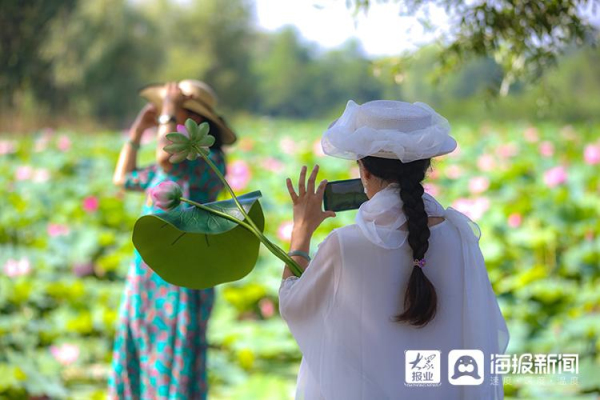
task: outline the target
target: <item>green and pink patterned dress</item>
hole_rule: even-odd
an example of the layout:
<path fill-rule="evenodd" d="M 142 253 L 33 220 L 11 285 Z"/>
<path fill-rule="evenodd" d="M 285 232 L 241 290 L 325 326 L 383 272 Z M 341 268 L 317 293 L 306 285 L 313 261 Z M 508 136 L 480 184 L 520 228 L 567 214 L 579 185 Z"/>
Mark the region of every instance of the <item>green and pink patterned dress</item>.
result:
<path fill-rule="evenodd" d="M 128 274 L 119 315 L 119 319 L 113 352 L 112 371 L 109 381 L 109 395 L 111 399 L 206 399 L 208 390 L 206 367 L 207 345 L 206 330 L 214 299 L 214 288 L 195 290 L 174 286 L 166 282 L 151 270 L 142 260 L 136 250 Z M 125 189 L 146 192 L 164 180 L 173 180 L 181 186 L 185 197 L 201 203 L 215 201 L 224 185 L 201 157 L 193 161 L 186 160 L 173 166 L 168 173 L 155 164 L 134 171 L 127 176 Z M 209 157 L 225 176 L 225 157 L 222 151 L 212 149 Z M 147 196 L 147 200 L 143 208 L 142 215 L 163 211 L 155 207 Z M 188 207 L 187 203 L 181 203 L 178 207 Z"/>

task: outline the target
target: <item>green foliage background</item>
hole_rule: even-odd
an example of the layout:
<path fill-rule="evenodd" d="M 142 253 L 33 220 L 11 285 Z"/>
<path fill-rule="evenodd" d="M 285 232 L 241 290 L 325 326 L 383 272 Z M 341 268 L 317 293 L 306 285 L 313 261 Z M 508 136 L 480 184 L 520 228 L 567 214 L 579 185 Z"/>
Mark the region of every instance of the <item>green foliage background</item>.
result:
<path fill-rule="evenodd" d="M 0 398 L 18 399 L 46 395 L 52 398 L 104 398 L 112 344 L 125 275 L 132 257 L 131 230 L 145 200 L 140 193 L 117 191 L 110 181 L 117 154 L 126 137 L 109 131 L 87 136 L 76 132 L 44 130 L 25 137 L 17 135 L 2 138 L 0 146 L 7 150 L 0 157 L 0 186 L 6 195 L 0 197 L 0 298 Z M 597 124 L 570 125 L 514 123 L 453 124 L 453 133 L 460 144 L 460 152 L 436 160 L 427 182 L 437 186 L 439 201 L 446 207 L 465 199 L 489 199 L 489 206 L 477 221 L 482 230 L 481 246 L 489 273 L 511 333 L 508 353 L 579 353 L 580 360 L 578 384 L 559 383 L 558 376 L 549 376 L 554 382 L 543 385 L 516 379 L 504 387 L 508 396 L 545 398 L 559 393 L 566 398 L 585 398 L 585 394 L 599 393 L 600 297 L 597 287 L 600 283 L 600 181 L 596 165 L 586 163 L 583 156 L 587 145 L 599 145 Z M 243 280 L 218 287 L 216 305 L 209 324 L 209 376 L 212 399 L 291 399 L 301 354 L 278 312 L 277 299 L 283 265 L 263 247 L 256 269 Z M 305 121 L 241 117 L 234 121 L 240 128 L 241 142 L 227 152 L 227 160 L 247 182 L 235 191 L 239 194 L 261 189 L 266 221 L 265 233 L 284 249 L 289 249 L 284 231 L 293 218 L 284 178 L 297 177 L 301 165 L 321 165 L 318 179 L 347 179 L 358 175 L 351 162 L 322 156 L 315 149 L 329 120 Z M 354 222 L 355 210 L 327 219 L 313 237 L 312 252 L 331 229 Z M 566 181 L 551 188 L 544 182 L 546 171 L 561 164 L 567 171 Z M 51 348 L 65 344 L 79 348 L 79 355 L 62 364 Z M 6 264 L 9 259 L 29 259 L 30 269 L 17 276 L 9 276 Z M 153 161 L 155 142 L 148 138 L 141 154 L 140 166 Z M 470 192 L 469 183 L 473 177 L 489 178 L 489 187 L 481 193 Z M 482 170 L 479 159 L 483 154 L 495 160 L 497 168 Z M 540 156 L 541 142 L 553 143 L 553 155 Z M 521 224 L 511 227 L 508 218 L 516 213 L 521 215 Z M 82 206 L 92 198 L 99 200 L 96 209 Z M 64 229 L 52 232 L 51 224 L 59 224 Z M 462 168 L 460 177 L 450 171 Z"/>

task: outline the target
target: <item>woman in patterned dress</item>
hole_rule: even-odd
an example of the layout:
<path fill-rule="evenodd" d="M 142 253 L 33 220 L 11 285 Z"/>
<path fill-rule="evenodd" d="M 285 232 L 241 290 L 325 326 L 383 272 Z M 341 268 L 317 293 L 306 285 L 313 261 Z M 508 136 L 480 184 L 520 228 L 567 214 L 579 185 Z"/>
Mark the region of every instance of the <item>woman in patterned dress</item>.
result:
<path fill-rule="evenodd" d="M 110 399 L 206 399 L 208 389 L 206 367 L 207 344 L 206 337 L 207 324 L 214 301 L 214 288 L 199 290 L 188 289 L 169 284 L 152 271 L 135 250 L 128 274 L 119 314 L 119 320 L 113 351 L 112 370 L 109 381 Z M 130 140 L 124 145 L 117 164 L 113 180 L 115 184 L 127 190 L 145 192 L 147 199 L 142 211 L 142 215 L 163 211 L 153 206 L 148 190 L 166 180 L 176 181 L 182 188 L 185 197 L 201 203 L 214 201 L 224 185 L 201 157 L 171 165 L 168 154 L 161 149 L 168 143 L 165 137 L 167 133 L 176 131 L 176 125 L 184 123 L 188 117 L 199 123 L 206 120 L 211 128 L 210 132 L 216 139 L 209 156 L 224 176 L 226 171 L 225 155 L 221 147 L 236 140 L 235 134 L 213 110 L 216 98 L 212 89 L 202 82 L 188 80 L 146 87 L 140 94 L 150 101 L 140 112 L 130 131 Z M 136 165 L 137 150 L 144 130 L 157 125 L 158 116 L 158 141 L 155 164 L 140 168 Z M 181 203 L 179 207 L 186 207 L 187 203 Z"/>

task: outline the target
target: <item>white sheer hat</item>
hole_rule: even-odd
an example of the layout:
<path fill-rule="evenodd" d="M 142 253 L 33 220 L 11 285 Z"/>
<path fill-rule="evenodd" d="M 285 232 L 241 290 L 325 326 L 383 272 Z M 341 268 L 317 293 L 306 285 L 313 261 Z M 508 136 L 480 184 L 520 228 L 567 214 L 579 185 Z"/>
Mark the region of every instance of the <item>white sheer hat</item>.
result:
<path fill-rule="evenodd" d="M 405 163 L 421 159 L 425 159 L 450 153 L 458 146 L 455 139 L 449 135 L 450 126 L 447 120 L 438 114 L 428 105 L 420 102 L 410 103 L 400 101 L 384 100 L 372 101 L 359 105 L 350 99 L 342 116 L 332 123 L 322 136 L 321 143 L 324 153 L 334 157 L 355 160 L 368 156 L 392 159 L 398 159 Z"/>

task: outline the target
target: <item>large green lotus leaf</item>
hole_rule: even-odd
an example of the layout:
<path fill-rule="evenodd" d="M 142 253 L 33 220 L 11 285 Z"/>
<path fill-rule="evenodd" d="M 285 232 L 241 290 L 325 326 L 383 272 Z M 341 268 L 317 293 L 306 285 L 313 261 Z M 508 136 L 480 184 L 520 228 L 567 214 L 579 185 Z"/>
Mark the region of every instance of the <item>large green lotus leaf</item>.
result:
<path fill-rule="evenodd" d="M 234 222 L 196 207 L 190 207 L 185 209 L 181 209 L 142 216 L 136 221 L 133 232 L 133 242 L 145 263 L 162 278 L 171 284 L 194 289 L 206 289 L 222 283 L 241 279 L 251 272 L 257 262 L 260 243 L 259 239 L 250 231 Z M 258 200 L 261 196 L 260 190 L 239 196 L 238 200 L 262 233 L 264 230 L 264 216 L 262 208 Z M 223 212 L 240 220 L 245 220 L 236 205 L 233 199 L 223 201 L 207 203 L 203 205 Z"/>

